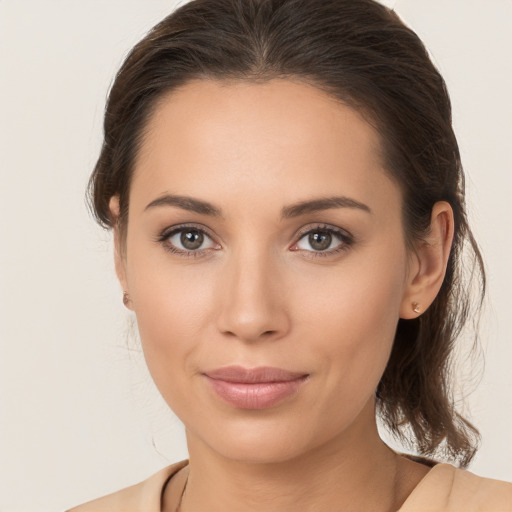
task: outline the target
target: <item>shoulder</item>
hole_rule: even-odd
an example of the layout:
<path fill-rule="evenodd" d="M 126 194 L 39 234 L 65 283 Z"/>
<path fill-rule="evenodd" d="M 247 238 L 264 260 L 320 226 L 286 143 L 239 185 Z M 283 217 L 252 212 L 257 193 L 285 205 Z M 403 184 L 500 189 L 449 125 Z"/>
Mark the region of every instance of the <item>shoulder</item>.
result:
<path fill-rule="evenodd" d="M 426 475 L 409 497 L 401 508 L 399 512 L 512 512 L 512 483 L 481 477 L 468 471 L 456 468 L 449 464 L 438 464 Z"/>
<path fill-rule="evenodd" d="M 68 510 L 67 512 L 126 512 L 129 510 L 142 510 L 149 512 L 156 512 L 161 510 L 161 500 L 162 490 L 170 478 L 182 468 L 188 464 L 188 459 L 165 467 L 145 480 L 141 482 L 118 491 L 93 500 Z"/>

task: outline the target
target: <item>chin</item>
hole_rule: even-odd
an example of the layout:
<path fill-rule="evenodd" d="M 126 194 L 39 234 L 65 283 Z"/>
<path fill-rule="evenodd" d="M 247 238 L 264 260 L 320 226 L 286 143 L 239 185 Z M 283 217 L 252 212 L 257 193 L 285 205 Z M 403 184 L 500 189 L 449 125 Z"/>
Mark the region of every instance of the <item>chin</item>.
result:
<path fill-rule="evenodd" d="M 307 432 L 311 430 L 296 420 L 294 425 L 281 421 L 272 421 L 258 422 L 253 419 L 246 420 L 234 422 L 230 425 L 223 423 L 221 429 L 217 430 L 210 424 L 205 436 L 191 434 L 187 428 L 187 438 L 189 449 L 193 448 L 191 444 L 199 442 L 208 446 L 210 450 L 227 459 L 243 463 L 258 464 L 272 464 L 286 462 L 297 458 L 316 447 L 319 438 L 309 439 Z"/>
<path fill-rule="evenodd" d="M 302 453 L 298 446 L 283 446 L 282 440 L 273 439 L 272 441 L 262 440 L 252 443 L 234 442 L 222 444 L 213 448 L 224 458 L 246 464 L 274 464 L 286 462 L 295 459 L 301 455 Z"/>

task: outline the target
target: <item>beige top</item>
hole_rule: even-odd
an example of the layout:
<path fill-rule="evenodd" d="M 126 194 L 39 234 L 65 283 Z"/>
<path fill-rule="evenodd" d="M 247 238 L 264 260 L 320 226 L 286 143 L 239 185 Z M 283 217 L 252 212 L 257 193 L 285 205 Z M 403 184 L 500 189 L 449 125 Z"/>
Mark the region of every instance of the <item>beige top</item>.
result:
<path fill-rule="evenodd" d="M 456 468 L 449 464 L 436 464 L 419 483 L 407 499 L 398 512 L 512 512 L 512 483 L 480 477 L 468 471 Z M 67 512 L 161 512 L 161 498 L 165 487 L 169 484 L 170 505 L 172 510 L 177 508 L 188 474 L 188 459 L 164 468 L 142 482 L 76 507 Z"/>

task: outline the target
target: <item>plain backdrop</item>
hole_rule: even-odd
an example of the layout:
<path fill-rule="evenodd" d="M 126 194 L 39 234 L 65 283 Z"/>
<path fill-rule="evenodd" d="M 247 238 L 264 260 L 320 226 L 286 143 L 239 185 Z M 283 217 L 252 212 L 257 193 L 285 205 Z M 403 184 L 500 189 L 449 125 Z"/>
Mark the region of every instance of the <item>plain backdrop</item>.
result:
<path fill-rule="evenodd" d="M 99 151 L 103 108 L 109 85 L 124 56 L 146 31 L 174 8 L 177 2 L 160 0 L 0 0 L 0 505 L 1 512 L 60 510 L 140 481 L 162 467 L 187 457 L 182 425 L 165 406 L 146 371 L 129 314 L 122 306 L 121 291 L 114 276 L 110 235 L 95 226 L 84 204 L 84 188 Z M 468 179 L 468 211 L 488 266 L 489 297 L 482 321 L 482 339 L 487 364 L 479 385 L 467 401 L 473 422 L 481 429 L 484 443 L 470 470 L 484 476 L 512 480 L 512 264 L 511 204 L 512 200 L 512 0 L 387 0 L 422 38 L 447 81 L 453 102 L 455 126 Z M 465 372 L 471 376 L 474 369 L 469 365 Z"/>

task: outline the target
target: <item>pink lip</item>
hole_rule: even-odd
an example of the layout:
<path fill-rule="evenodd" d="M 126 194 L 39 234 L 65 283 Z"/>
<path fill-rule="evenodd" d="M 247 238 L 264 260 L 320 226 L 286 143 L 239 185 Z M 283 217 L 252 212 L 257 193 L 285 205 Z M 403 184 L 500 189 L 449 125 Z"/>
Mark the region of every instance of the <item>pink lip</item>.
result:
<path fill-rule="evenodd" d="M 308 374 L 294 372 L 272 367 L 263 367 L 248 369 L 238 366 L 230 366 L 206 372 L 205 376 L 212 389 L 224 400 L 235 407 L 246 409 L 263 409 L 276 404 L 298 391 L 300 387 L 308 378 Z"/>

